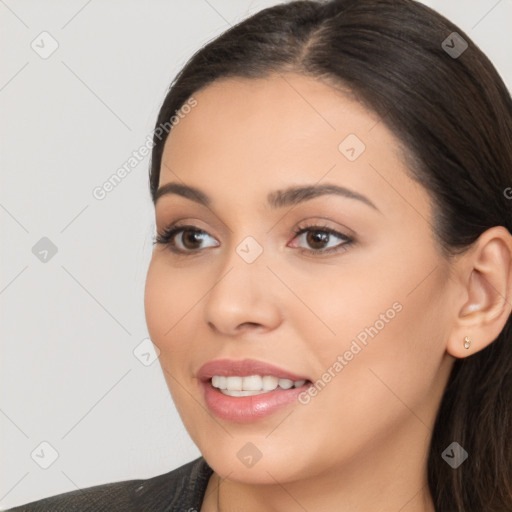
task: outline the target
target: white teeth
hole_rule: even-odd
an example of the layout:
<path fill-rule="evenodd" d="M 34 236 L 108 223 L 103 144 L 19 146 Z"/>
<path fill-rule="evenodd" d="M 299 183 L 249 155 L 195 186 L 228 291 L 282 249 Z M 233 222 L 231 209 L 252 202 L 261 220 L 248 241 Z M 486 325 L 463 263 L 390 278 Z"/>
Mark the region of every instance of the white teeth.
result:
<path fill-rule="evenodd" d="M 227 377 L 226 380 L 226 386 L 228 390 L 233 391 L 240 391 L 242 390 L 243 378 L 238 376 L 233 376 L 235 377 Z"/>
<path fill-rule="evenodd" d="M 237 391 L 226 390 L 222 389 L 221 392 L 225 395 L 231 396 L 235 397 L 250 396 L 258 395 L 263 393 L 265 393 L 260 390 L 252 391 L 249 390 Z"/>
<path fill-rule="evenodd" d="M 268 376 L 253 375 L 244 377 L 236 376 L 212 376 L 212 386 L 218 389 L 225 394 L 231 396 L 252 396 L 274 390 L 278 388 L 286 390 L 303 386 L 306 381 L 304 380 L 293 381 L 289 379 L 280 379 L 274 376 Z"/>
<path fill-rule="evenodd" d="M 225 389 L 227 388 L 226 381 L 226 377 L 222 376 L 214 376 L 212 379 L 212 386 L 220 389 Z"/>
<path fill-rule="evenodd" d="M 279 379 L 277 377 L 271 376 L 264 376 L 262 379 L 262 389 L 265 391 L 269 391 L 273 390 L 277 388 L 279 383 Z"/>
<path fill-rule="evenodd" d="M 250 391 L 254 391 L 261 390 L 263 385 L 262 382 L 262 377 L 258 375 L 252 375 L 254 376 L 249 376 L 243 377 L 242 388 L 244 390 Z"/>
<path fill-rule="evenodd" d="M 294 384 L 295 383 L 291 380 L 287 379 L 279 379 L 279 386 L 284 389 L 290 389 Z"/>

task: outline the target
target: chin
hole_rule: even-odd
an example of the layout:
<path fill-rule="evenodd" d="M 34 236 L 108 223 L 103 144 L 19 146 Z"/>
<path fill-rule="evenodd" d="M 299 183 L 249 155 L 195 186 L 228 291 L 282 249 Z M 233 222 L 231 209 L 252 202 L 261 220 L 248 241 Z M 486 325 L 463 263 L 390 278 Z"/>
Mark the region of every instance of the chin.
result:
<path fill-rule="evenodd" d="M 273 443 L 271 437 L 241 436 L 231 437 L 227 436 L 225 444 L 207 445 L 201 442 L 198 446 L 203 456 L 212 469 L 223 478 L 242 483 L 253 484 L 270 484 L 291 482 L 305 478 L 311 471 L 311 464 L 302 444 L 301 449 L 297 449 L 298 443 L 289 444 L 285 446 L 280 446 L 277 437 Z"/>

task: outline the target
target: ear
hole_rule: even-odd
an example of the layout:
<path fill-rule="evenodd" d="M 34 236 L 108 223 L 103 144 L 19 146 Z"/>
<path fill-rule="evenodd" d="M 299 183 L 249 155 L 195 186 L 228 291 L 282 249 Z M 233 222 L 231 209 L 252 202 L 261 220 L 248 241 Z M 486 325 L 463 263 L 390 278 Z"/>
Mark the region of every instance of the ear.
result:
<path fill-rule="evenodd" d="M 455 270 L 462 288 L 461 293 L 461 301 L 457 317 L 446 348 L 451 355 L 457 358 L 467 357 L 485 348 L 497 338 L 503 329 L 512 311 L 512 236 L 504 226 L 495 226 L 482 233 L 474 243 L 471 249 L 457 261 Z M 464 342 L 466 336 L 472 341 L 468 350 L 464 346 Z"/>

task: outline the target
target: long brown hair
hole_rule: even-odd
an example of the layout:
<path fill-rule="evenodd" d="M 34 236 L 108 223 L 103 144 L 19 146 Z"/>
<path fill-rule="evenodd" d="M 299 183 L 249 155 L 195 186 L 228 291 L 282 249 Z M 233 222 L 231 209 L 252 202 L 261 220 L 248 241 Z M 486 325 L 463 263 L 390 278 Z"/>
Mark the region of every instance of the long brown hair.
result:
<path fill-rule="evenodd" d="M 488 228 L 500 225 L 512 230 L 512 101 L 506 86 L 489 60 L 462 30 L 431 9 L 413 0 L 333 0 L 327 1 L 292 1 L 265 9 L 237 24 L 196 52 L 173 81 L 159 113 L 156 126 L 166 123 L 196 91 L 223 77 L 261 78 L 269 74 L 290 71 L 348 86 L 363 104 L 377 113 L 404 145 L 409 159 L 411 176 L 427 189 L 435 205 L 434 232 L 438 245 L 447 258 L 464 251 Z M 512 315 L 499 336 L 486 348 L 466 358 L 456 360 L 435 421 L 428 459 L 428 482 L 437 512 L 512 512 Z M 155 133 L 149 180 L 153 202 L 158 187 L 165 137 Z M 455 440 L 469 453 L 469 458 L 455 470 L 441 458 L 442 452 Z"/>

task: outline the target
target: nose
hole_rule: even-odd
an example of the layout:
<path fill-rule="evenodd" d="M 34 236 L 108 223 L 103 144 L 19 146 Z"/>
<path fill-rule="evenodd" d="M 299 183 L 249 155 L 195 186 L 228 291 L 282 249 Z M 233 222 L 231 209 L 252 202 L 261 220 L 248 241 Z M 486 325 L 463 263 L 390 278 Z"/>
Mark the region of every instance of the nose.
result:
<path fill-rule="evenodd" d="M 270 331 L 278 327 L 281 321 L 280 302 L 277 297 L 278 289 L 275 277 L 267 267 L 264 252 L 252 263 L 245 262 L 236 251 L 232 249 L 205 300 L 204 311 L 205 320 L 209 327 L 218 334 L 235 337 L 247 331 L 263 332 Z"/>

